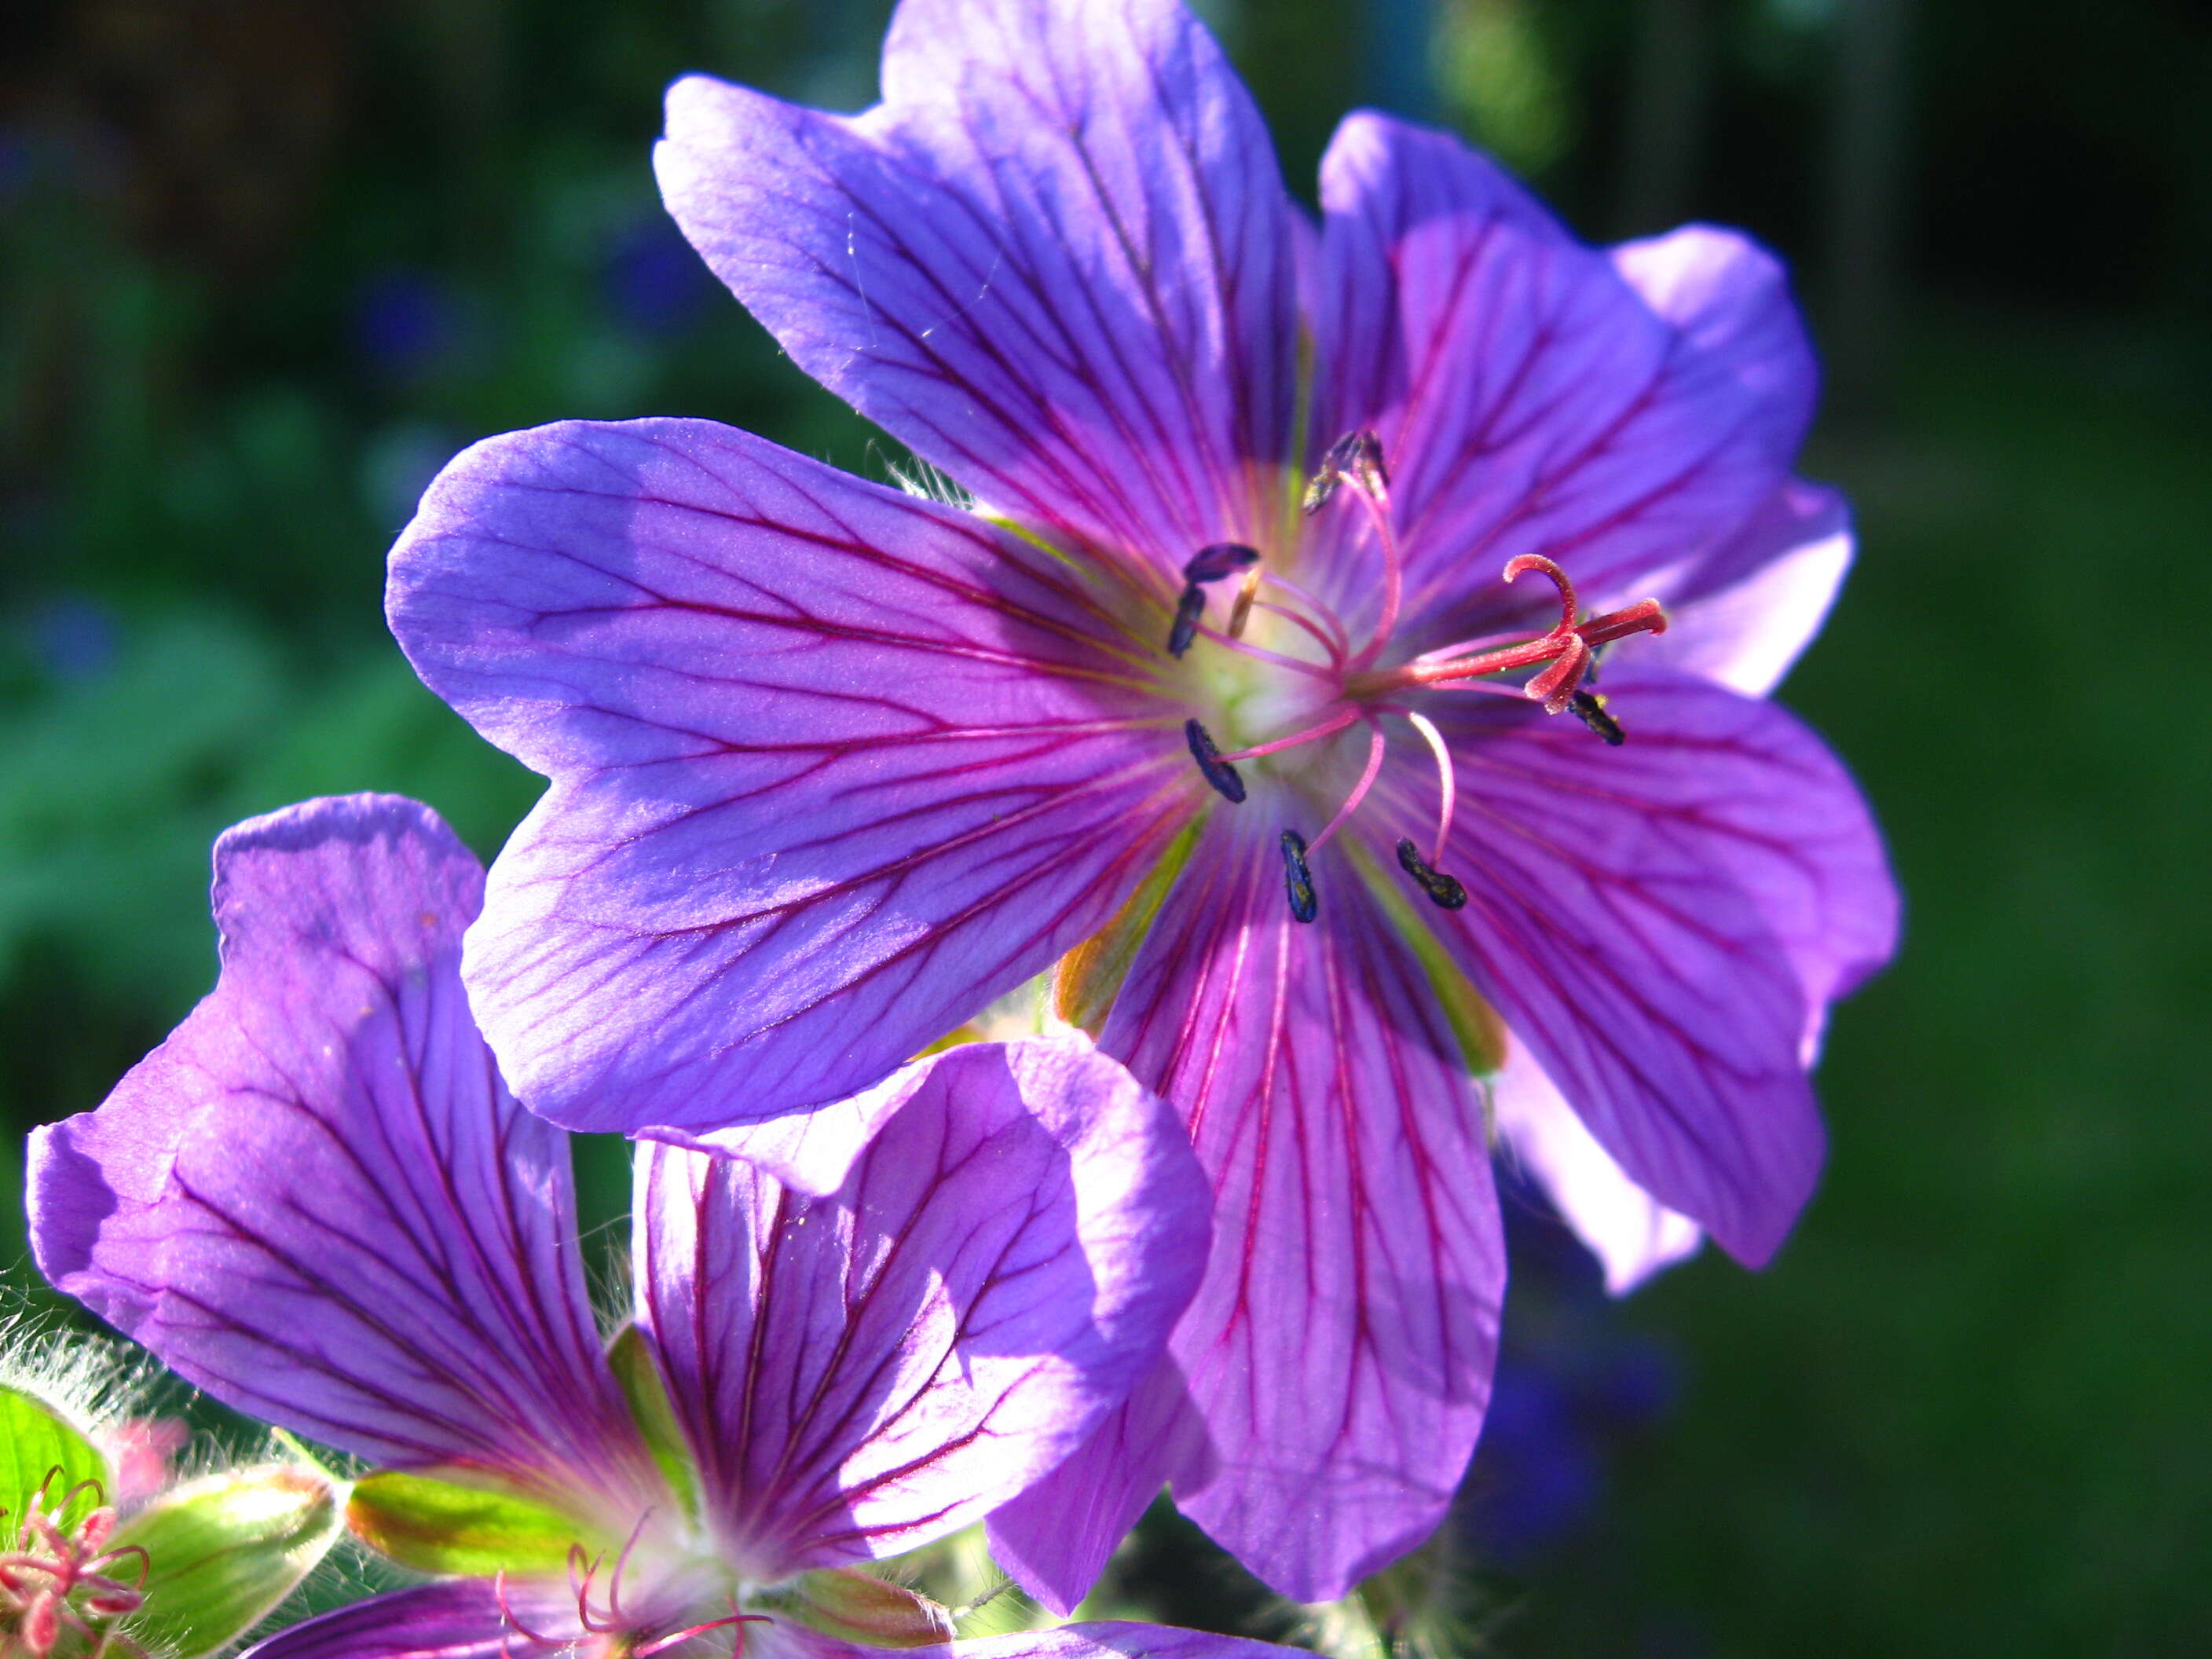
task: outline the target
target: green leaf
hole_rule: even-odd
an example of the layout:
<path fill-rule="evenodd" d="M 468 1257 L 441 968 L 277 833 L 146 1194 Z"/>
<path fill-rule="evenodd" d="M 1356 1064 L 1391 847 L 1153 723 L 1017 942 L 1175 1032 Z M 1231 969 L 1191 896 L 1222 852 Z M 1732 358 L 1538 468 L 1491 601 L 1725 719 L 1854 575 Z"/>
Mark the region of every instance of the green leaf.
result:
<path fill-rule="evenodd" d="M 188 1659 L 221 1648 L 258 1622 L 289 1595 L 322 1558 L 343 1530 L 342 1488 L 315 1468 L 279 1465 L 256 1468 L 197 1481 L 172 1491 L 118 1531 L 112 1546 L 143 1547 L 148 1557 L 143 1607 L 131 1619 L 129 1633 L 137 1644 Z"/>
<path fill-rule="evenodd" d="M 690 1516 L 698 1516 L 699 1481 L 692 1455 L 674 1413 L 664 1382 L 643 1333 L 634 1323 L 625 1324 L 609 1346 L 607 1358 L 641 1432 L 662 1473 Z"/>
<path fill-rule="evenodd" d="M 565 1571 L 571 1546 L 580 1544 L 592 1554 L 608 1547 L 609 1540 L 576 1518 L 468 1473 L 459 1481 L 394 1471 L 378 1471 L 356 1482 L 345 1517 L 351 1530 L 372 1548 L 408 1568 L 438 1574 L 488 1577 L 503 1571 L 519 1576 L 556 1577 Z"/>
<path fill-rule="evenodd" d="M 10 1519 L 4 1531 L 10 1534 L 51 1473 L 56 1471 L 48 1499 L 51 1504 L 71 1486 L 88 1480 L 99 1482 L 103 1492 L 113 1480 L 106 1459 L 94 1443 L 54 1408 L 16 1388 L 0 1385 L 0 1505 Z M 64 1525 L 80 1520 L 100 1502 L 86 1492 L 72 1504 L 62 1517 Z"/>

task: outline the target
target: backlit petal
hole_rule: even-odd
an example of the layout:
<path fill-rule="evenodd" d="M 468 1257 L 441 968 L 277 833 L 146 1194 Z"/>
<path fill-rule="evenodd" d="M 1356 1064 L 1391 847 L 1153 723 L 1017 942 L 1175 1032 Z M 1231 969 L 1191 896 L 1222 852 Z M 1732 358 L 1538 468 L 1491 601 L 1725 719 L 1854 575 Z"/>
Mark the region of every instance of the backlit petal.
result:
<path fill-rule="evenodd" d="M 1175 1115 L 1084 1039 L 960 1046 L 900 1074 L 898 1106 L 835 1196 L 809 1200 L 743 1163 L 655 1146 L 640 1152 L 637 1259 L 641 1321 L 653 1335 L 723 1531 L 752 1576 L 764 1578 L 905 1550 L 975 1520 L 1066 1458 L 1155 1363 L 1203 1267 L 1206 1236 L 1206 1185 Z"/>
<path fill-rule="evenodd" d="M 1700 228 L 1608 256 L 1579 243 L 1494 164 L 1448 137 L 1363 112 L 1343 124 L 1322 166 L 1325 247 L 1313 441 L 1365 427 L 1381 436 L 1407 567 L 1410 624 L 1452 639 L 1501 622 L 1503 565 L 1516 555 L 1545 554 L 1597 594 L 1728 538 L 1779 485 L 1807 425 L 1813 385 L 1812 362 L 1773 261 L 1739 237 Z M 1327 580 L 1348 599 L 1376 592 L 1379 562 L 1352 512 L 1325 520 Z"/>
<path fill-rule="evenodd" d="M 1487 1396 L 1505 1270 L 1480 1109 L 1462 1057 L 1419 965 L 1344 860 L 1324 867 L 1317 923 L 1291 920 L 1279 863 L 1254 831 L 1220 818 L 1170 896 L 1107 1024 L 1103 1044 L 1184 1110 L 1216 1192 L 1214 1246 L 1206 1280 L 1170 1347 L 1204 1433 L 1169 1472 L 1179 1506 L 1273 1588 L 1297 1600 L 1330 1599 L 1418 1543 L 1441 1521 L 1473 1447 Z M 1022 1528 L 1018 1559 L 1079 1577 L 1064 1547 L 1045 1539 L 1055 1503 L 1080 1516 L 1095 1472 L 1081 1461 L 994 1524 L 1000 1537 Z M 1071 1583 L 1041 1587 L 1064 1601 Z"/>
<path fill-rule="evenodd" d="M 1704 1236 L 1696 1224 L 1662 1206 L 1629 1179 L 1551 1084 L 1524 1046 L 1516 1046 L 1506 1066 L 1491 1083 L 1498 1131 L 1510 1155 L 1537 1181 L 1562 1217 L 1601 1264 L 1608 1291 L 1623 1295 L 1657 1272 L 1695 1252 Z"/>
<path fill-rule="evenodd" d="M 1793 478 L 1777 491 L 1737 535 L 1718 550 L 1655 577 L 1646 585 L 1668 606 L 1670 625 L 1664 634 L 1635 635 L 1612 647 L 1606 662 L 1663 666 L 1706 678 L 1747 696 L 1764 696 L 1774 690 L 1820 629 L 1852 560 L 1854 543 L 1848 506 L 1838 491 Z"/>
<path fill-rule="evenodd" d="M 216 844 L 214 908 L 223 945 L 220 984 L 166 1042 L 126 1077 L 100 1109 L 37 1131 L 31 1152 L 31 1233 L 42 1271 L 198 1385 L 240 1410 L 390 1466 L 474 1463 L 563 1496 L 579 1486 L 614 1490 L 641 1453 L 604 1364 L 577 1258 L 566 1137 L 515 1106 L 471 1020 L 458 974 L 461 933 L 480 902 L 481 867 L 428 809 L 394 797 L 360 796 L 312 802 L 236 826 Z"/>
<path fill-rule="evenodd" d="M 430 1583 L 364 1600 L 288 1627 L 247 1650 L 240 1659 L 536 1659 L 562 1652 L 566 1644 L 584 1635 L 574 1617 L 574 1598 L 556 1589 L 517 1585 L 506 1590 L 504 1612 L 500 1592 L 483 1579 Z M 524 1634 L 516 1623 L 552 1640 L 541 1643 Z"/>
<path fill-rule="evenodd" d="M 1805 1075 L 1824 1007 L 1886 959 L 1893 944 L 1897 902 L 1880 845 L 1855 786 L 1825 746 L 1780 708 L 1665 672 L 1607 673 L 1605 689 L 1629 736 L 1623 747 L 1606 747 L 1575 721 L 1502 699 L 1473 696 L 1438 714 L 1460 764 L 1461 806 L 1448 856 L 1470 900 L 1443 924 L 1479 986 L 1626 1175 L 1667 1206 L 1697 1220 L 1739 1259 L 1760 1264 L 1775 1250 L 1816 1180 L 1825 1142 Z"/>
<path fill-rule="evenodd" d="M 655 163 L 669 210 L 717 272 L 803 368 L 989 503 L 1053 534 L 1174 571 L 1202 544 L 1257 539 L 1290 446 L 1296 330 L 1291 213 L 1263 123 L 1218 48 L 1178 0 L 1075 7 L 1038 0 L 905 0 L 892 21 L 882 71 L 884 103 L 855 118 L 824 114 L 701 76 L 676 83 Z"/>
<path fill-rule="evenodd" d="M 1251 1640 L 1152 1624 L 1102 1621 L 964 1640 L 949 1645 L 908 1650 L 918 1659 L 1291 1659 L 1303 1651 Z M 884 1650 L 848 1644 L 796 1627 L 783 1627 L 750 1650 L 750 1659 L 882 1659 Z"/>
<path fill-rule="evenodd" d="M 690 1133 L 768 1121 L 860 1091 L 1102 925 L 1203 789 L 1185 751 L 1179 713 L 1156 692 L 1157 641 L 1133 642 L 1072 571 L 971 515 L 867 484 L 731 429 L 695 421 L 554 427 L 488 441 L 449 465 L 393 554 L 388 604 L 394 629 L 425 680 L 495 741 L 555 781 L 497 863 L 465 968 L 478 1018 L 531 1108 L 572 1127 Z M 821 1191 L 835 1186 L 868 1125 L 856 1121 L 839 1149 L 822 1135 L 782 1172 Z"/>

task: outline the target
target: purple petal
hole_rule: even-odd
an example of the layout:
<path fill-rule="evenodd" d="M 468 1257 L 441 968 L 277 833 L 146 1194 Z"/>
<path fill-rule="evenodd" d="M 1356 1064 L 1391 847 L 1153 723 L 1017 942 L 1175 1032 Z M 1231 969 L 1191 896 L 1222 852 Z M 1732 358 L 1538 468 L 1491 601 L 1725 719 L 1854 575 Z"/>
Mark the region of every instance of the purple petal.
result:
<path fill-rule="evenodd" d="M 1316 924 L 1291 921 L 1279 865 L 1243 825 L 1218 818 L 1168 902 L 1106 1026 L 1103 1045 L 1184 1110 L 1216 1192 L 1214 1244 L 1205 1283 L 1170 1346 L 1205 1437 L 1168 1472 L 1180 1507 L 1269 1585 L 1297 1600 L 1328 1600 L 1422 1540 L 1442 1519 L 1474 1444 L 1487 1395 L 1505 1267 L 1480 1111 L 1463 1059 L 1419 964 L 1345 864 L 1334 864 Z M 1054 1534 L 1054 1511 L 1081 1517 L 1099 1469 L 1081 1460 L 995 1525 L 1018 1559 L 1054 1573 L 1040 1589 L 1060 1602 L 1097 1565 Z M 1130 1446 L 1133 1462 L 1158 1453 Z"/>
<path fill-rule="evenodd" d="M 1438 712 L 1460 764 L 1461 801 L 1448 862 L 1470 896 L 1443 927 L 1478 985 L 1626 1175 L 1662 1203 L 1705 1225 L 1730 1253 L 1755 1266 L 1772 1255 L 1816 1180 L 1825 1142 L 1805 1074 L 1824 1006 L 1887 959 L 1893 945 L 1897 902 L 1880 844 L 1856 787 L 1823 744 L 1780 708 L 1665 672 L 1608 673 L 1606 690 L 1629 738 L 1608 749 L 1576 722 L 1503 699 L 1472 698 Z"/>
<path fill-rule="evenodd" d="M 1280 1659 L 1305 1651 L 1247 1639 L 1152 1624 L 1102 1621 L 965 1640 L 942 1646 L 908 1650 L 921 1659 Z M 884 1650 L 849 1644 L 801 1628 L 781 1626 L 776 1631 L 779 1659 L 787 1651 L 795 1659 L 882 1659 Z"/>
<path fill-rule="evenodd" d="M 1625 1295 L 1654 1273 L 1697 1251 L 1704 1235 L 1695 1223 L 1667 1208 L 1632 1182 L 1577 1117 L 1524 1048 L 1516 1046 L 1492 1085 L 1498 1133 L 1514 1156 L 1540 1184 L 1559 1213 L 1601 1264 L 1608 1291 Z"/>
<path fill-rule="evenodd" d="M 482 1579 L 433 1583 L 372 1597 L 283 1629 L 246 1650 L 240 1659 L 527 1659 L 556 1653 L 583 1633 L 574 1619 L 574 1596 L 538 1587 L 517 1585 L 506 1591 L 506 1608 L 491 1583 Z M 515 1622 L 554 1640 L 541 1644 L 521 1633 Z"/>
<path fill-rule="evenodd" d="M 1708 678 L 1747 696 L 1764 696 L 1774 690 L 1820 629 L 1852 560 L 1854 544 L 1848 507 L 1838 492 L 1793 478 L 1774 494 L 1737 536 L 1711 554 L 1691 560 L 1678 574 L 1658 575 L 1650 585 L 1668 603 L 1670 624 L 1665 634 L 1636 635 L 1611 647 L 1607 665 L 1662 666 Z"/>
<path fill-rule="evenodd" d="M 915 1546 L 978 1518 L 1066 1457 L 1157 1361 L 1168 1330 L 1188 1302 L 1206 1256 L 1206 1189 L 1175 1115 L 1084 1041 L 1069 1039 L 958 1047 L 900 1074 L 901 1102 L 836 1195 L 809 1200 L 743 1163 L 654 1146 L 640 1153 L 637 1266 L 641 1306 L 726 1536 L 756 1578 L 875 1557 Z"/>
<path fill-rule="evenodd" d="M 1205 1424 L 1192 1407 L 1181 1368 L 1171 1359 L 1162 1362 L 1136 1387 L 1127 1402 L 1108 1416 L 1085 1443 L 1042 1480 L 993 1513 L 987 1528 L 992 1559 L 1043 1605 L 1060 1617 L 1069 1616 L 1089 1592 L 1106 1562 L 1176 1471 L 1205 1469 L 1208 1462 Z"/>
<path fill-rule="evenodd" d="M 577 1257 L 566 1137 L 515 1106 L 471 1020 L 458 974 L 460 937 L 480 902 L 481 866 L 428 809 L 396 797 L 360 796 L 312 802 L 239 825 L 216 843 L 214 908 L 223 945 L 220 984 L 166 1042 L 125 1078 L 100 1109 L 38 1130 L 31 1145 L 32 1240 L 44 1273 L 195 1383 L 240 1410 L 390 1466 L 471 1463 L 556 1491 L 619 1481 L 635 1439 L 604 1363 Z"/>
<path fill-rule="evenodd" d="M 1377 432 L 1391 469 L 1394 508 L 1407 566 L 1407 613 L 1454 637 L 1474 631 L 1470 601 L 1498 605 L 1503 564 L 1519 554 L 1548 555 L 1599 597 L 1731 535 L 1782 482 L 1810 416 L 1813 362 L 1773 262 L 1740 238 L 1700 229 L 1607 255 L 1579 244 L 1495 165 L 1448 137 L 1362 112 L 1343 124 L 1323 164 L 1324 254 L 1313 439 L 1317 447 L 1357 428 Z M 1380 564 L 1349 512 L 1322 520 L 1335 584 L 1347 596 L 1380 592 Z"/>
<path fill-rule="evenodd" d="M 1025 980 L 1102 925 L 1203 790 L 1184 750 L 1179 710 L 1159 698 L 1158 641 L 1132 641 L 1066 568 L 973 516 L 865 483 L 740 433 L 701 422 L 551 427 L 482 443 L 447 467 L 393 554 L 388 605 L 394 629 L 424 679 L 489 738 L 555 781 L 499 860 L 466 965 L 478 1018 L 532 1109 L 573 1127 L 690 1133 L 768 1121 L 870 1087 L 994 995 Z M 841 1152 L 823 1134 L 786 1176 L 818 1190 L 834 1185 L 868 1125 L 856 1122 Z"/>
<path fill-rule="evenodd" d="M 1296 327 L 1292 214 L 1261 117 L 1213 41 L 1177 0 L 1074 7 L 1037 0 L 905 0 L 892 22 L 882 71 L 885 102 L 857 118 L 823 114 L 700 76 L 676 83 L 655 162 L 667 207 L 708 263 L 804 368 L 990 504 L 1073 542 L 1173 572 L 1200 545 L 1252 540 L 1271 520 L 1291 435 Z"/>

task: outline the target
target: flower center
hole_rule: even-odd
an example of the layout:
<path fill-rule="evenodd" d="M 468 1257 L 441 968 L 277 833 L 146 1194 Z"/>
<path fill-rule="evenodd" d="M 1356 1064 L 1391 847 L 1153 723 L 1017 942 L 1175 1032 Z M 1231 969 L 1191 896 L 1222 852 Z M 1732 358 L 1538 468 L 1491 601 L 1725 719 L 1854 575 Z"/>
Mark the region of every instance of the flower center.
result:
<path fill-rule="evenodd" d="M 1668 619 L 1656 599 L 1583 619 L 1572 580 L 1558 563 L 1540 555 L 1518 555 L 1503 568 L 1507 583 L 1534 572 L 1553 584 L 1561 605 L 1560 621 L 1541 635 L 1505 634 L 1465 640 L 1394 663 L 1384 662 L 1404 600 L 1403 566 L 1391 519 L 1389 475 L 1375 434 L 1357 431 L 1333 445 L 1310 484 L 1302 507 L 1310 517 L 1342 494 L 1356 503 L 1382 565 L 1382 605 L 1369 638 L 1358 643 L 1328 606 L 1305 589 L 1268 569 L 1256 550 L 1234 543 L 1211 545 L 1191 557 L 1167 645 L 1178 659 L 1200 639 L 1219 650 L 1206 665 L 1220 732 L 1192 718 L 1184 731 L 1194 762 L 1209 784 L 1236 805 L 1248 798 L 1237 763 L 1285 755 L 1364 724 L 1368 744 L 1361 772 L 1340 805 L 1310 841 L 1297 825 L 1283 825 L 1279 837 L 1287 899 L 1295 919 L 1310 922 L 1319 913 L 1311 861 L 1368 799 L 1386 756 L 1391 722 L 1402 721 L 1428 748 L 1438 775 L 1438 810 L 1426 855 L 1409 835 L 1397 838 L 1400 866 L 1433 903 L 1455 909 L 1467 902 L 1463 885 L 1442 870 L 1456 803 L 1455 770 L 1443 733 L 1416 705 L 1439 693 L 1474 691 L 1535 701 L 1550 714 L 1571 711 L 1608 745 L 1620 745 L 1626 732 L 1592 689 L 1600 648 L 1639 632 L 1663 633 Z M 1207 588 L 1234 575 L 1239 580 L 1222 628 L 1206 624 Z M 1252 636 L 1255 618 L 1264 619 L 1267 644 Z"/>
<path fill-rule="evenodd" d="M 114 1636 L 114 1626 L 141 1607 L 149 1564 L 143 1547 L 107 1547 L 118 1518 L 96 1481 L 84 1481 L 56 1492 L 62 1470 L 50 1469 L 0 1550 L 0 1651 L 45 1659 L 60 1650 L 90 1656 L 117 1650 L 137 1655 L 138 1649 Z M 89 1511 L 71 1526 L 64 1521 L 81 1496 L 89 1498 Z"/>

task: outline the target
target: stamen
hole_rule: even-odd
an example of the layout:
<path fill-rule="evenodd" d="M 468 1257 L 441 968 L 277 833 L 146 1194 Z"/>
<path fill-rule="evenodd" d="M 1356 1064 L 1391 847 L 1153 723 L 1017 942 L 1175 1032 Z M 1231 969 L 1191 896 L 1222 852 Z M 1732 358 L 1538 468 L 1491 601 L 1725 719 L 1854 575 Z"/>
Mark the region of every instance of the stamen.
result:
<path fill-rule="evenodd" d="M 1257 550 L 1243 544 L 1223 542 L 1206 545 L 1188 560 L 1184 568 L 1187 586 L 1180 595 L 1167 646 L 1171 655 L 1180 659 L 1195 637 L 1206 600 L 1202 585 L 1256 566 L 1261 558 Z"/>
<path fill-rule="evenodd" d="M 1570 707 L 1584 725 L 1611 746 L 1620 746 L 1626 741 L 1626 732 L 1619 722 L 1607 709 L 1607 698 L 1584 690 L 1578 690 L 1571 694 Z"/>
<path fill-rule="evenodd" d="M 1284 591 L 1297 600 L 1330 630 L 1336 641 L 1340 653 L 1348 653 L 1351 644 L 1349 634 L 1335 618 L 1332 608 L 1310 590 L 1270 568 L 1264 576 L 1267 583 Z"/>
<path fill-rule="evenodd" d="M 1304 630 L 1321 644 L 1328 655 L 1332 667 L 1341 665 L 1342 654 L 1332 636 L 1300 611 L 1265 600 L 1255 600 L 1255 607 L 1279 616 Z"/>
<path fill-rule="evenodd" d="M 1257 550 L 1243 544 L 1223 541 L 1203 548 L 1188 561 L 1183 571 L 1188 583 L 1199 584 L 1215 580 L 1256 565 L 1261 557 Z"/>
<path fill-rule="evenodd" d="M 630 1659 L 647 1659 L 682 1642 L 714 1629 L 754 1622 L 774 1622 L 767 1614 L 738 1613 L 665 1635 L 631 1651 Z M 744 1644 L 741 1635 L 736 1647 L 737 1653 L 742 1654 Z"/>
<path fill-rule="evenodd" d="M 1246 786 L 1234 767 L 1222 757 L 1211 736 L 1194 717 L 1185 721 L 1186 739 L 1193 757 L 1207 783 L 1233 804 L 1241 804 L 1246 799 Z"/>
<path fill-rule="evenodd" d="M 1387 497 L 1363 489 L 1359 493 L 1360 501 L 1376 532 L 1383 555 L 1385 583 L 1382 609 L 1371 637 L 1352 664 L 1354 669 L 1364 668 L 1376 659 L 1390 638 L 1401 610 L 1403 591 L 1402 564 L 1390 519 Z"/>
<path fill-rule="evenodd" d="M 1312 923 L 1317 914 L 1317 899 L 1306 860 L 1307 845 L 1296 831 L 1286 830 L 1280 834 L 1279 843 L 1285 867 L 1286 893 L 1293 918 L 1303 923 Z"/>
<path fill-rule="evenodd" d="M 1371 430 L 1362 429 L 1345 434 L 1330 447 L 1310 480 L 1301 504 L 1303 513 L 1309 516 L 1318 511 L 1348 478 L 1364 493 L 1387 501 L 1389 478 L 1379 440 Z"/>
<path fill-rule="evenodd" d="M 1430 863 L 1441 864 L 1455 810 L 1455 772 L 1447 747 L 1438 729 L 1425 715 L 1409 711 L 1407 717 L 1427 743 L 1437 763 L 1439 778 L 1440 797 L 1437 826 Z"/>
<path fill-rule="evenodd" d="M 1401 866 L 1434 903 L 1443 909 L 1456 910 L 1464 907 L 1468 896 L 1462 884 L 1450 875 L 1435 868 L 1422 858 L 1411 839 L 1401 838 L 1395 847 Z"/>
<path fill-rule="evenodd" d="M 1371 726 L 1369 755 L 1361 776 L 1345 802 L 1321 832 L 1306 848 L 1307 854 L 1317 853 L 1330 839 L 1357 808 L 1373 785 L 1382 761 L 1386 745 L 1379 723 Z"/>
<path fill-rule="evenodd" d="M 1193 582 L 1185 587 L 1179 599 L 1167 643 L 1170 654 L 1179 659 L 1188 649 L 1196 635 L 1206 599 L 1204 589 Z"/>
<path fill-rule="evenodd" d="M 1320 723 L 1285 738 L 1228 753 L 1218 757 L 1224 762 L 1251 759 L 1278 752 L 1332 735 L 1361 718 L 1360 711 L 1355 708 L 1347 708 Z"/>

